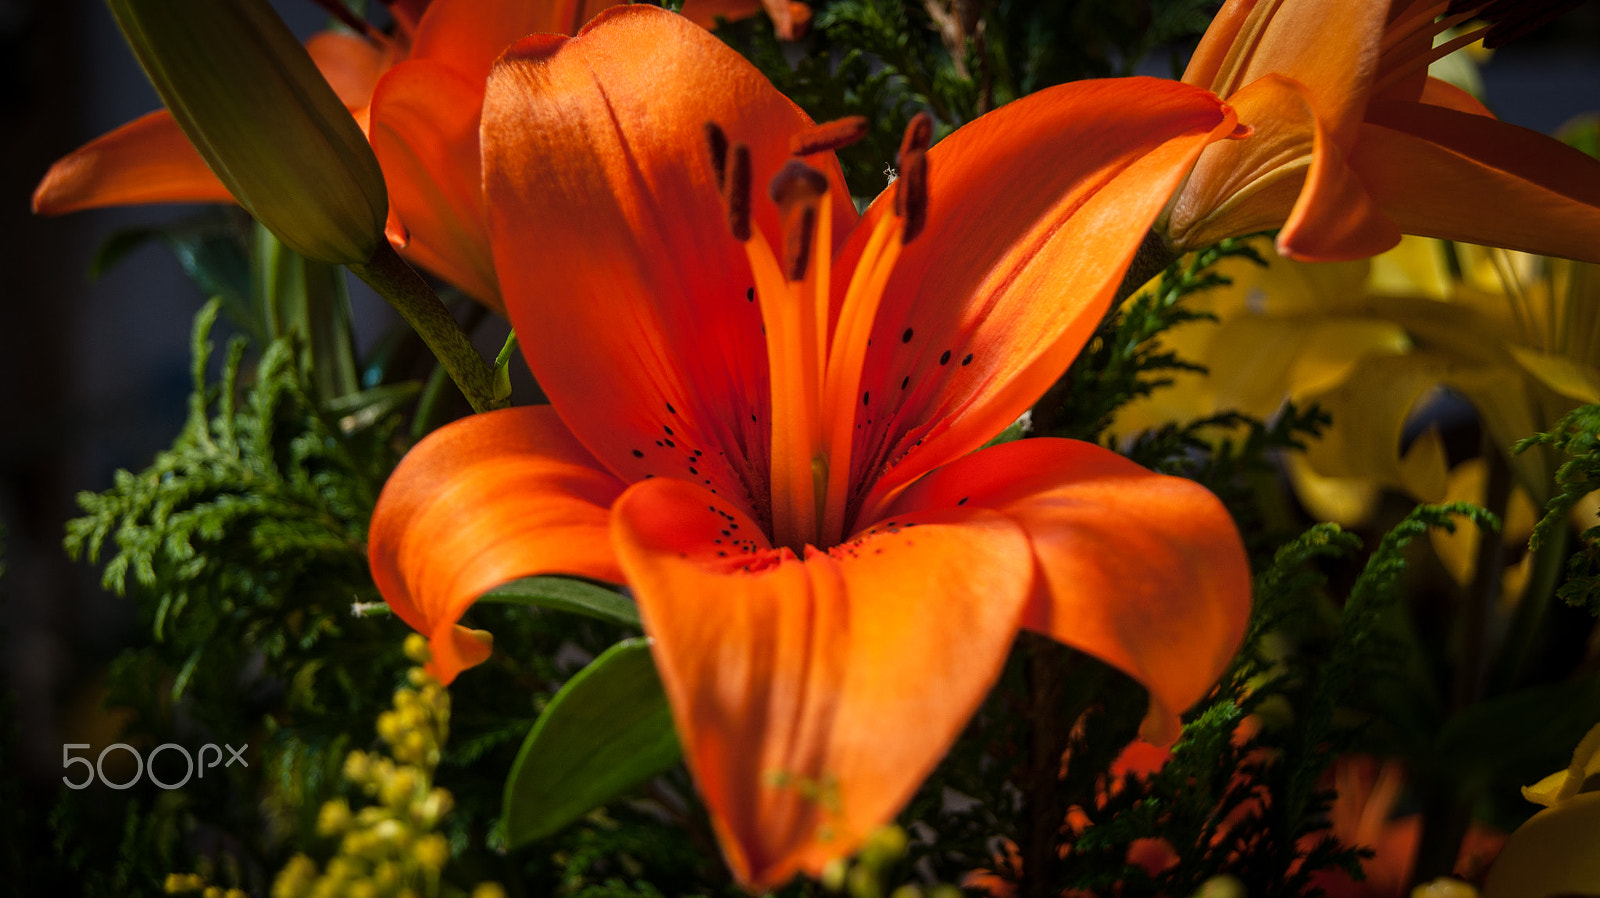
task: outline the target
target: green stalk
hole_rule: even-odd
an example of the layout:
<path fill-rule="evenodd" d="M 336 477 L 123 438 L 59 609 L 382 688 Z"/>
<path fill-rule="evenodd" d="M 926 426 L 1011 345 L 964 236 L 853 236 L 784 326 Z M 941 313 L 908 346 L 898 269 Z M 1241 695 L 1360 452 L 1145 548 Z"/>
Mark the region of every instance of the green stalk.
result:
<path fill-rule="evenodd" d="M 350 265 L 351 269 L 392 305 L 418 334 L 446 370 L 476 413 L 507 406 L 509 399 L 495 400 L 493 373 L 469 342 L 466 335 L 440 300 L 416 271 L 400 258 L 387 241 L 381 241 L 368 263 Z"/>
<path fill-rule="evenodd" d="M 1449 702 L 1449 710 L 1455 714 L 1483 700 L 1488 682 L 1488 666 L 1493 655 L 1489 642 L 1489 621 L 1499 600 L 1504 571 L 1505 553 L 1499 531 L 1480 533 L 1473 581 L 1463 593 L 1462 648 Z M 1422 819 L 1414 881 L 1423 882 L 1452 874 L 1481 786 L 1424 775 L 1417 784 L 1421 795 Z M 1511 470 L 1503 452 L 1485 433 L 1482 454 L 1488 467 L 1484 506 L 1504 523 L 1511 493 Z"/>

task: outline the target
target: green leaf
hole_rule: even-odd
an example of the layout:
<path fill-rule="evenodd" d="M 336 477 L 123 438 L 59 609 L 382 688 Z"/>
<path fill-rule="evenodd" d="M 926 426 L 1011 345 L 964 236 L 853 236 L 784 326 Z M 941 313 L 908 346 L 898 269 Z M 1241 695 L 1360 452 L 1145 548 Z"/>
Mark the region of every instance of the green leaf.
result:
<path fill-rule="evenodd" d="M 480 597 L 480 601 L 528 605 L 577 613 L 637 629 L 641 624 L 636 605 L 628 598 L 609 589 L 582 581 L 561 577 L 540 576 L 520 579 L 503 585 Z"/>
<path fill-rule="evenodd" d="M 1535 776 L 1563 765 L 1570 756 L 1570 747 L 1578 742 L 1600 714 L 1600 674 L 1590 674 L 1572 681 L 1541 685 L 1488 700 L 1464 709 L 1450 718 L 1439 733 L 1434 754 L 1437 763 L 1446 774 L 1459 777 L 1508 775 L 1512 778 Z"/>
<path fill-rule="evenodd" d="M 556 832 L 573 820 L 676 764 L 680 756 L 669 706 L 652 661 L 646 639 L 636 637 L 614 645 L 571 679 L 551 701 L 528 734 L 505 785 L 503 820 L 507 844 L 515 848 Z"/>

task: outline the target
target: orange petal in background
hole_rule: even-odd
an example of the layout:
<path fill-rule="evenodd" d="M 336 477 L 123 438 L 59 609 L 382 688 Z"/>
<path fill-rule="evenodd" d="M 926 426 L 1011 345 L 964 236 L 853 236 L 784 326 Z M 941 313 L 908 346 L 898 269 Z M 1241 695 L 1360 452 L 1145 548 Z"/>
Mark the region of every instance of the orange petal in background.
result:
<path fill-rule="evenodd" d="M 369 563 L 383 598 L 406 623 L 430 638 L 434 657 L 430 669 L 446 684 L 475 659 L 459 654 L 475 642 L 458 634 L 455 623 L 478 596 L 509 580 L 541 573 L 568 574 L 616 583 L 623 579 L 609 544 L 609 507 L 624 487 L 578 445 L 548 406 L 515 408 L 472 416 L 441 428 L 414 447 L 390 476 L 375 510 L 369 537 Z"/>
<path fill-rule="evenodd" d="M 1600 245 L 1591 236 L 1600 231 L 1600 162 L 1536 132 L 1477 115 L 1424 103 L 1373 103 L 1351 162 L 1382 209 L 1406 233 L 1488 245 L 1600 263 Z"/>
<path fill-rule="evenodd" d="M 981 702 L 1006 657 L 1030 588 L 1032 565 L 1026 538 L 1014 524 L 993 512 L 965 509 L 908 516 L 801 561 L 787 550 L 771 551 L 751 520 L 691 483 L 657 478 L 631 487 L 614 508 L 614 543 L 637 599 L 687 756 L 735 876 L 753 890 L 775 887 L 800 870 L 816 876 L 828 860 L 848 854 L 907 801 Z"/>
<path fill-rule="evenodd" d="M 306 49 L 321 73 L 343 103 L 349 108 L 360 108 L 369 104 L 379 79 L 394 61 L 394 55 L 391 49 L 379 46 L 364 37 L 345 32 L 324 31 L 312 36 L 305 44 Z"/>
<path fill-rule="evenodd" d="M 444 65 L 426 60 L 409 60 L 389 70 L 372 99 L 369 139 L 385 175 L 390 197 L 391 228 L 398 221 L 401 239 L 396 241 L 407 257 L 503 313 L 493 267 L 482 200 L 478 132 L 483 90 Z"/>
<path fill-rule="evenodd" d="M 56 162 L 42 179 L 33 196 L 33 212 L 54 215 L 95 207 L 165 202 L 234 202 L 231 194 L 215 176 L 167 111 L 158 109 L 101 136 Z"/>
<path fill-rule="evenodd" d="M 1228 665 L 1242 638 L 1250 610 L 1250 572 L 1236 527 L 1217 497 L 1192 481 L 1154 473 L 1113 452 L 1084 442 L 1044 438 L 1018 441 L 983 450 L 931 474 L 906 491 L 891 507 L 894 515 L 944 508 L 992 508 L 1013 518 L 1028 535 L 1042 577 L 1037 582 L 1023 624 L 1115 666 L 1146 686 L 1152 700 L 1142 736 L 1153 743 L 1168 744 L 1178 735 L 1178 713 L 1200 700 Z"/>
<path fill-rule="evenodd" d="M 423 16 L 410 59 L 430 59 L 450 67 L 471 83 L 482 85 L 494 62 L 509 45 L 530 34 L 574 34 L 591 18 L 602 10 L 618 4 L 613 0 L 434 0 Z"/>
<path fill-rule="evenodd" d="M 1236 124 L 1231 111 L 1207 91 L 1170 81 L 1138 78 L 1074 83 L 1047 89 L 1006 105 L 954 132 L 928 151 L 927 228 L 902 251 L 878 307 L 860 386 L 871 402 L 852 397 L 860 430 L 852 452 L 851 483 L 878 483 L 863 512 L 869 520 L 878 501 L 917 476 L 974 450 L 1013 421 L 1054 382 L 1092 333 L 1151 223 L 1206 144 L 1232 134 Z M 837 303 L 874 223 L 889 211 L 892 190 L 877 199 L 834 267 Z"/>

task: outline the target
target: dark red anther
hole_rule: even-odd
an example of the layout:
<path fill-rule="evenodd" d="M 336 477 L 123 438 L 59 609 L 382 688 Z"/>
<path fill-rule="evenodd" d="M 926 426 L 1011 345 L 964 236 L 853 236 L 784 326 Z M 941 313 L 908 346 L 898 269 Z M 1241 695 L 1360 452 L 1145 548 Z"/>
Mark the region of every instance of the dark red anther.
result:
<path fill-rule="evenodd" d="M 751 158 L 748 146 L 741 143 L 733 146 L 729 156 L 723 198 L 728 211 L 729 226 L 734 237 L 741 242 L 749 240 L 751 235 Z"/>
<path fill-rule="evenodd" d="M 821 172 L 798 160 L 790 159 L 769 182 L 769 197 L 782 209 L 796 202 L 814 202 L 828 190 L 828 180 Z"/>
<path fill-rule="evenodd" d="M 920 112 L 911 119 L 904 133 L 897 156 L 897 166 L 906 167 L 909 154 L 913 152 L 925 152 L 932 144 L 932 119 L 926 112 Z"/>
<path fill-rule="evenodd" d="M 827 122 L 818 123 L 790 137 L 790 151 L 792 155 L 803 156 L 828 151 L 835 151 L 861 140 L 868 131 L 868 120 L 862 116 L 852 116 Z"/>
<path fill-rule="evenodd" d="M 725 189 L 727 156 L 729 147 L 726 135 L 716 122 L 708 121 L 704 126 L 706 140 L 717 189 L 720 193 Z"/>
<path fill-rule="evenodd" d="M 904 218 L 905 222 L 902 238 L 902 244 L 908 244 L 920 234 L 926 224 L 928 196 L 927 174 L 928 166 L 927 154 L 918 149 L 902 160 L 902 168 L 895 183 L 897 188 L 894 201 L 895 212 Z"/>

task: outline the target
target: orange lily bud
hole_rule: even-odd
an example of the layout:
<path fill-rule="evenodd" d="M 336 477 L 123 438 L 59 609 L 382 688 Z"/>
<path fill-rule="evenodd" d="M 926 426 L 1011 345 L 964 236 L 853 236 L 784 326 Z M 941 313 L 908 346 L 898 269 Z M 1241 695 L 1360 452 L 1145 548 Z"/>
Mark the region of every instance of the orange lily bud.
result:
<path fill-rule="evenodd" d="M 367 262 L 382 239 L 388 204 L 383 176 L 364 135 L 304 49 L 265 0 L 110 0 L 109 4 L 127 40 L 167 107 L 216 175 L 252 215 L 290 247 L 309 258 L 338 263 Z"/>

